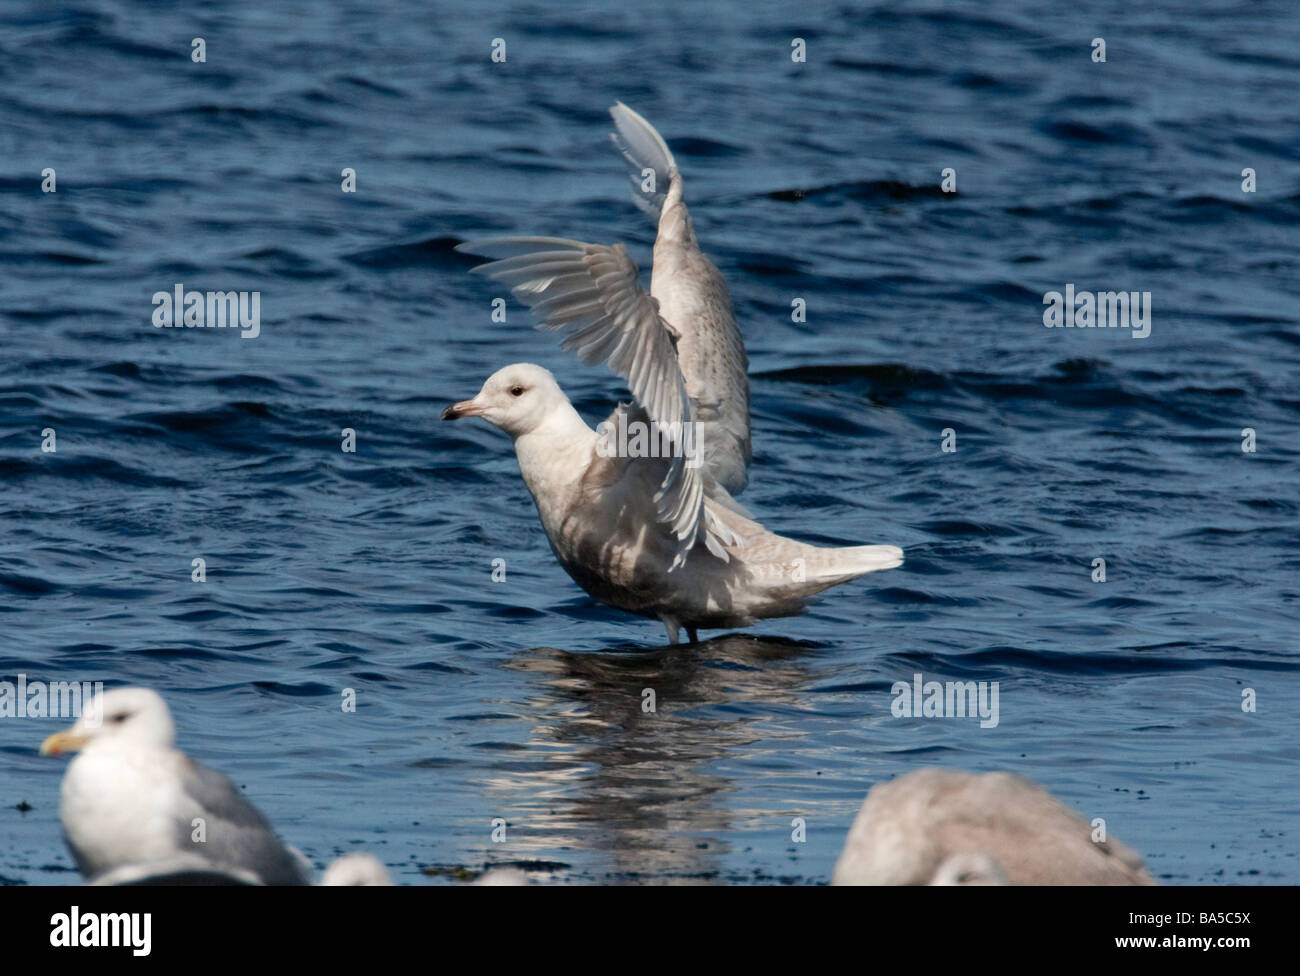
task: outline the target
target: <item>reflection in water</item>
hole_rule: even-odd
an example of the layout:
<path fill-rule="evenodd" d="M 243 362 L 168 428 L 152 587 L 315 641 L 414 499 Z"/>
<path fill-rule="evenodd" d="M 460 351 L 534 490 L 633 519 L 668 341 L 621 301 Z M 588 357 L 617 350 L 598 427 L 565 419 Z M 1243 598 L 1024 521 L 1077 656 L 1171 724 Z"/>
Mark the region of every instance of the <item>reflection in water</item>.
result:
<path fill-rule="evenodd" d="M 527 820 L 511 838 L 511 848 L 581 848 L 608 853 L 607 880 L 708 881 L 719 871 L 736 812 L 721 801 L 738 787 L 714 767 L 731 751 L 770 736 L 751 729 L 755 720 L 771 714 L 772 706 L 793 703 L 796 690 L 811 678 L 803 658 L 813 645 L 778 639 L 731 635 L 696 644 L 647 652 L 608 651 L 576 654 L 546 647 L 522 652 L 510 667 L 541 674 L 543 693 L 531 703 L 535 724 L 527 747 L 549 758 L 491 781 L 488 792 L 515 811 L 527 810 Z M 654 710 L 643 704 L 648 689 L 654 694 Z"/>

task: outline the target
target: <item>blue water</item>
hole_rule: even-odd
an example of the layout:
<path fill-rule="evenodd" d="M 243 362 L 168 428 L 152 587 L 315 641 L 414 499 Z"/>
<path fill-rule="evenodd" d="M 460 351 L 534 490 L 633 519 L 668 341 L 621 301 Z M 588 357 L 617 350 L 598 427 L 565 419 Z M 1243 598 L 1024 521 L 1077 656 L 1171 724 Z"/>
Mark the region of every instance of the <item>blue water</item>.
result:
<path fill-rule="evenodd" d="M 861 798 L 872 784 L 925 765 L 1015 770 L 1037 780 L 1143 854 L 1162 883 L 1297 883 L 1300 402 L 1300 19 L 1291 0 L 1071 4 L 894 2 L 818 9 L 739 1 L 667 5 L 415 3 L 14 3 L 0 19 L 0 677 L 151 685 L 173 705 L 182 747 L 224 771 L 319 865 L 343 850 L 370 849 L 405 883 L 447 883 L 497 861 L 523 861 L 542 878 L 576 881 L 824 883 Z M 512 301 L 505 325 L 489 320 L 495 285 L 469 276 L 456 242 L 496 232 L 627 242 L 646 268 L 653 229 L 631 202 L 605 110 L 620 98 L 655 122 L 677 153 L 701 241 L 729 279 L 750 356 L 755 455 L 745 502 L 771 529 L 822 544 L 891 543 L 906 548 L 905 566 L 831 591 L 813 612 L 691 647 L 664 650 L 660 625 L 593 604 L 554 563 L 504 436 L 480 423 L 440 424 L 438 413 L 509 361 L 548 366 L 592 423 L 625 393 L 618 380 L 563 353 Z M 35 753 L 58 719 L 0 720 L 0 880 L 36 885 L 77 881 L 57 825 L 62 762 Z M 262 333 L 153 328 L 151 295 L 175 287 L 261 291 Z M 1000 723 L 892 717 L 890 685 L 914 675 L 1000 683 Z M 1152 332 L 1043 328 L 1043 294 L 1065 287 L 1152 292 Z M 791 62 L 791 37 L 806 39 L 808 62 Z M 190 61 L 191 38 L 206 39 L 206 64 Z M 340 451 L 342 428 L 357 430 L 357 452 Z M 507 62 L 490 61 L 492 38 L 506 39 Z M 57 193 L 40 192 L 44 168 L 57 171 Z"/>

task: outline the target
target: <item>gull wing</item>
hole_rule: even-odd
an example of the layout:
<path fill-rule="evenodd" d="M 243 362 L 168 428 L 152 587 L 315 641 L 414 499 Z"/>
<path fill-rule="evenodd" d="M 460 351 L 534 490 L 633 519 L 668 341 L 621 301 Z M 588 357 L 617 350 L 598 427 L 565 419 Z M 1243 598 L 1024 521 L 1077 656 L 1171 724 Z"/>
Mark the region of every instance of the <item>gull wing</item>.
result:
<path fill-rule="evenodd" d="M 204 818 L 205 843 L 197 844 L 192 841 L 193 823 L 178 821 L 175 826 L 182 850 L 197 853 L 216 865 L 247 870 L 258 876 L 266 885 L 310 884 L 300 863 L 280 841 L 268 820 L 238 789 L 225 775 L 187 757 L 182 770 L 182 786 L 185 796 L 201 810 L 200 816 Z"/>
<path fill-rule="evenodd" d="M 745 490 L 752 455 L 749 410 L 748 360 L 727 285 L 721 273 L 699 246 L 684 198 L 683 179 L 665 140 L 646 119 L 620 102 L 609 109 L 616 128 L 611 138 L 628 163 L 634 201 L 657 222 L 651 294 L 659 303 L 661 316 L 678 335 L 677 358 L 689 395 L 696 401 L 697 418 L 709 432 L 704 467 L 733 496 Z"/>

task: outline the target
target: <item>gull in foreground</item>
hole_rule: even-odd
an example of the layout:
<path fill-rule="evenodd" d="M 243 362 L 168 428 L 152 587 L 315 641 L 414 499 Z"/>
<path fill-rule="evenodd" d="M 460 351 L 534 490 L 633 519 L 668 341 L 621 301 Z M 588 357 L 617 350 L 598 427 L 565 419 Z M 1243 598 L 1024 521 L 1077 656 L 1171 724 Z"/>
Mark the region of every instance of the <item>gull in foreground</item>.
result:
<path fill-rule="evenodd" d="M 1154 885 L 1139 855 L 1114 838 L 1094 840 L 1094 827 L 1043 789 L 1024 778 L 1001 772 L 980 775 L 929 767 L 872 787 L 852 827 L 831 879 L 835 885 Z"/>
<path fill-rule="evenodd" d="M 645 119 L 621 104 L 614 105 L 615 142 L 628 160 L 637 202 L 658 221 L 651 290 L 644 292 L 626 248 L 544 237 L 497 238 L 462 244 L 461 249 L 496 260 L 474 269 L 506 284 L 540 318 L 540 327 L 565 334 L 564 345 L 590 364 L 602 361 L 627 382 L 636 404 L 619 406 L 595 432 L 580 417 L 549 371 L 528 362 L 507 366 L 490 376 L 476 396 L 445 409 L 443 420 L 477 415 L 512 436 L 520 468 L 557 559 L 578 584 L 598 601 L 663 622 L 670 643 L 676 643 L 683 626 L 693 642 L 699 628 L 746 627 L 759 619 L 799 614 L 814 595 L 836 584 L 902 564 L 902 550 L 886 545 L 821 549 L 770 533 L 733 499 L 745 488 L 751 454 L 746 356 L 726 286 L 718 270 L 700 250 L 682 195 L 682 178 L 664 141 Z"/>
<path fill-rule="evenodd" d="M 174 727 L 167 705 L 158 694 L 142 687 L 108 690 L 88 704 L 75 725 L 46 739 L 40 749 L 42 756 L 80 750 L 62 781 L 60 814 L 66 840 L 81 873 L 93 882 L 107 873 L 131 869 L 129 873 L 150 876 L 203 869 L 269 885 L 310 884 L 310 869 L 301 855 L 281 843 L 267 820 L 226 777 L 174 749 Z"/>

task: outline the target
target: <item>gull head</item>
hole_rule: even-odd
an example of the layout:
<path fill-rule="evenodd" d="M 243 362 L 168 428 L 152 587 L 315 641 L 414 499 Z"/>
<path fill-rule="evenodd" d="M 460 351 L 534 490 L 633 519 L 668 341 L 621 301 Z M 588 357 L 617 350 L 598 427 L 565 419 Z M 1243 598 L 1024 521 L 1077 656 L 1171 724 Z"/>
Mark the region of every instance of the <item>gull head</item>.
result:
<path fill-rule="evenodd" d="M 453 420 L 469 416 L 478 416 L 514 437 L 532 432 L 556 409 L 569 403 L 550 371 L 534 364 L 518 363 L 504 367 L 489 377 L 477 395 L 471 399 L 459 402 L 445 409 L 441 416 L 443 420 Z"/>
<path fill-rule="evenodd" d="M 174 726 L 166 703 L 156 692 L 143 688 L 121 688 L 103 693 L 86 704 L 78 721 L 71 727 L 48 737 L 40 747 L 40 755 L 55 755 L 102 745 L 138 744 L 163 748 L 171 747 L 174 740 Z"/>

